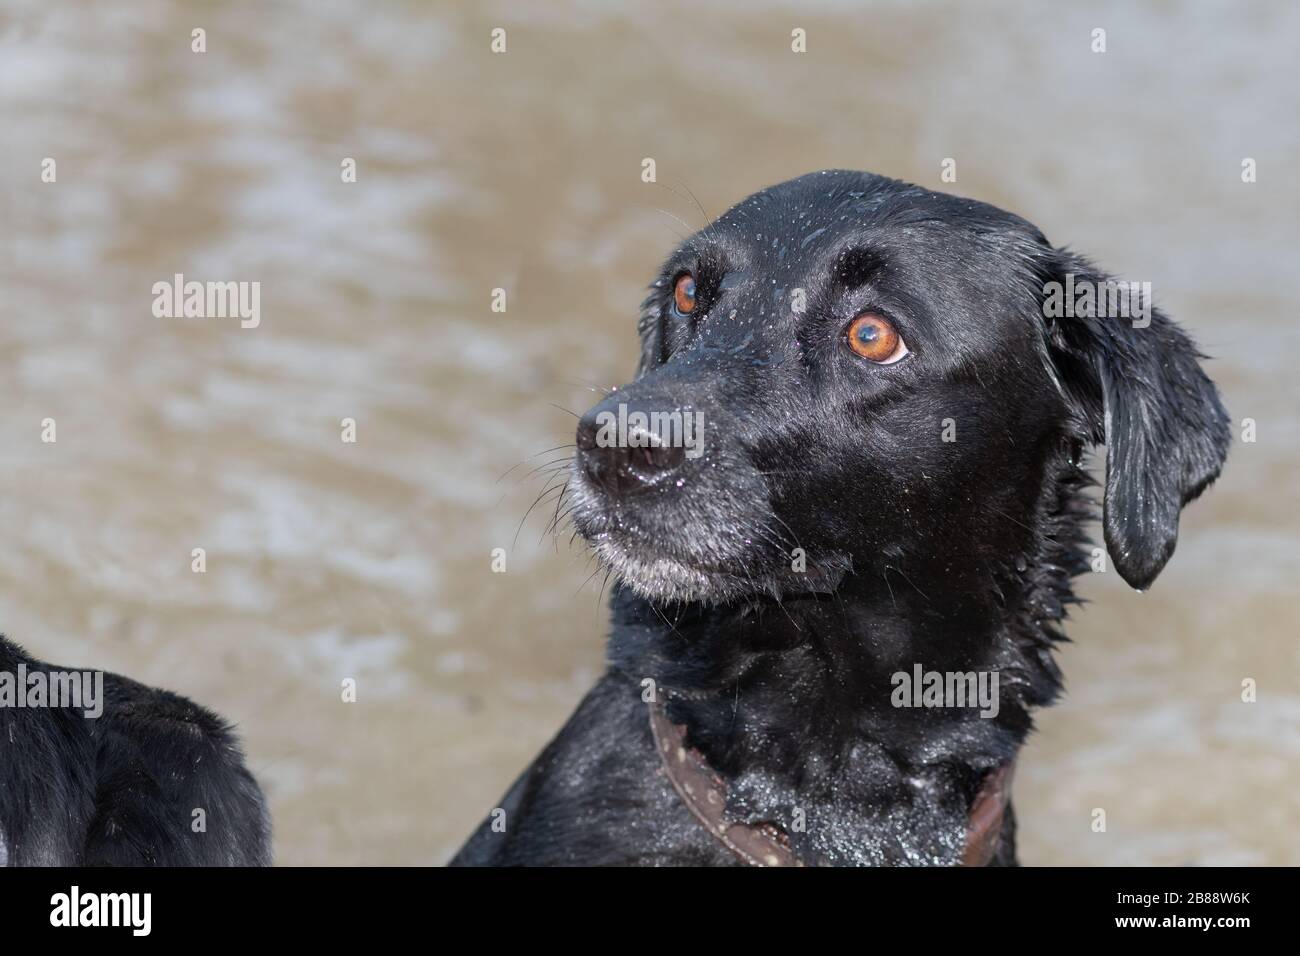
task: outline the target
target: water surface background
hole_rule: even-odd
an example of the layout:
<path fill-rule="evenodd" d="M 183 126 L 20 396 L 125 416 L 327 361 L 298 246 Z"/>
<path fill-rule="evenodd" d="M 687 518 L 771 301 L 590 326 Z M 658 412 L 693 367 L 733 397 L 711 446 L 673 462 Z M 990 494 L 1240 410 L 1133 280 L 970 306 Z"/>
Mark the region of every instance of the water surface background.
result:
<path fill-rule="evenodd" d="M 1295 5 L 914 3 L 551 3 L 57 3 L 2 0 L 0 21 L 0 629 L 44 659 L 123 672 L 192 696 L 236 722 L 272 805 L 281 864 L 442 863 L 564 719 L 601 669 L 605 614 L 583 550 L 547 540 L 536 515 L 515 533 L 540 484 L 513 466 L 567 440 L 594 387 L 625 382 L 634 366 L 636 308 L 657 265 L 682 234 L 714 215 L 758 188 L 821 167 L 868 169 L 1003 205 L 1129 278 L 1153 282 L 1158 303 L 1196 333 L 1235 421 L 1254 418 L 1259 440 L 1235 445 L 1219 486 L 1185 513 L 1178 553 L 1150 594 L 1134 595 L 1113 573 L 1089 576 L 1062 655 L 1069 696 L 1042 716 L 1015 783 L 1025 864 L 1300 863 L 1300 686 L 1297 407 L 1300 106 Z M 155 319 L 150 287 L 180 271 L 189 279 L 261 281 L 261 327 L 243 330 L 234 319 Z M 494 547 L 510 548 L 507 574 L 490 573 Z M 640 182 L 642 158 L 656 158 L 659 185 Z M 507 29 L 507 54 L 488 51 L 492 28 Z M 1240 702 L 1242 679 L 1258 680 L 1258 703 Z M 340 182 L 342 158 L 357 159 L 358 182 Z M 1257 159 L 1258 183 L 1241 182 L 1242 158 Z M 790 52 L 793 28 L 807 30 L 808 53 Z M 42 158 L 57 160 L 57 183 L 40 182 Z M 340 681 L 357 679 L 358 702 L 340 701 Z M 1093 28 L 1107 29 L 1107 53 L 1090 52 Z M 357 420 L 357 443 L 340 441 L 342 418 Z M 508 291 L 507 313 L 489 311 L 495 287 Z M 946 157 L 957 159 L 958 182 L 939 182 Z M 190 52 L 193 28 L 206 29 L 207 53 Z M 207 549 L 207 573 L 190 572 L 195 547 Z M 57 443 L 40 442 L 44 418 L 57 421 Z M 1090 830 L 1095 807 L 1107 809 L 1107 833 Z"/>

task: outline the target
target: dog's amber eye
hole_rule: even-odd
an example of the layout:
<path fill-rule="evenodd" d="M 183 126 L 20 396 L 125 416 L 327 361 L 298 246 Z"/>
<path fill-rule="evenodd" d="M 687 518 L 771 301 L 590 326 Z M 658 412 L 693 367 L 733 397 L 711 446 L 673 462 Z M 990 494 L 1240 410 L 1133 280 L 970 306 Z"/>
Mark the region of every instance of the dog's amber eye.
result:
<path fill-rule="evenodd" d="M 847 331 L 848 343 L 851 349 L 860 356 L 878 364 L 893 364 L 908 355 L 908 349 L 892 322 L 877 313 L 865 313 L 855 318 L 850 324 Z"/>
<path fill-rule="evenodd" d="M 689 274 L 684 274 L 675 281 L 673 293 L 675 310 L 682 315 L 687 315 L 693 312 L 696 306 L 696 284 L 694 278 Z"/>

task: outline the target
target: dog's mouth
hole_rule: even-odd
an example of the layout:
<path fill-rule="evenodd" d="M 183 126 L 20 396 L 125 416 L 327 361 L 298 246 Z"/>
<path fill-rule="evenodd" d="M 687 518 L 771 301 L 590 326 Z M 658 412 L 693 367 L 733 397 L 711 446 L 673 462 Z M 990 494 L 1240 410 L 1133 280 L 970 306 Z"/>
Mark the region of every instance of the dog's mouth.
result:
<path fill-rule="evenodd" d="M 643 548 L 627 548 L 609 536 L 600 536 L 591 542 L 599 559 L 622 583 L 649 600 L 663 602 L 701 602 L 723 604 L 750 598 L 767 597 L 780 601 L 795 595 L 834 593 L 853 567 L 848 555 L 837 555 L 819 566 L 798 570 L 777 564 L 765 569 L 760 569 L 742 560 L 707 567 Z"/>
<path fill-rule="evenodd" d="M 649 600 L 667 603 L 701 601 L 723 602 L 762 587 L 751 576 L 740 573 L 740 565 L 730 569 L 726 565 L 710 567 L 702 566 L 688 560 L 656 552 L 642 546 L 630 546 L 608 532 L 589 540 L 598 558 L 622 584 Z"/>
<path fill-rule="evenodd" d="M 780 601 L 799 594 L 828 594 L 836 591 L 853 566 L 848 554 L 822 553 L 812 561 L 801 548 L 775 540 L 769 531 L 752 535 L 738 529 L 723 535 L 703 531 L 696 535 L 684 528 L 673 534 L 653 534 L 640 527 L 628 527 L 602 509 L 586 510 L 580 505 L 574 509 L 575 524 L 600 561 L 623 584 L 647 600 L 664 603 L 691 602 L 722 604 L 765 597 Z"/>

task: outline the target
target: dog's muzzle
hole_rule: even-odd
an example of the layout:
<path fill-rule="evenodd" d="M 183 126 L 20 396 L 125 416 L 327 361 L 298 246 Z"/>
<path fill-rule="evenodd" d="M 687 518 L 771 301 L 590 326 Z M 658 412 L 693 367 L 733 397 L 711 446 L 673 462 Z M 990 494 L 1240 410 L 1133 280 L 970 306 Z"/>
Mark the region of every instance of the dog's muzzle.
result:
<path fill-rule="evenodd" d="M 606 400 L 593 408 L 580 420 L 576 435 L 577 452 L 582 470 L 591 482 L 611 496 L 621 497 L 641 493 L 660 484 L 679 471 L 686 461 L 686 449 L 674 436 L 662 434 L 648 425 L 660 411 L 639 405 L 631 406 L 621 397 Z"/>

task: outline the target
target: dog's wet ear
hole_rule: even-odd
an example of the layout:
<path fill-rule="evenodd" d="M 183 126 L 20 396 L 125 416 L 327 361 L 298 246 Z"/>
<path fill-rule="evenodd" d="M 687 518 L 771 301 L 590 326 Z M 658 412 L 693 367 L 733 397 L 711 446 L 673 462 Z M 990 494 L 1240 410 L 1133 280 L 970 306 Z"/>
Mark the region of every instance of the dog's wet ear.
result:
<path fill-rule="evenodd" d="M 1103 521 L 1105 541 L 1115 567 L 1126 582 L 1139 591 L 1149 587 L 1174 551 L 1181 508 L 1194 499 L 1218 476 L 1230 443 L 1229 420 L 1216 388 L 1200 366 L 1201 355 L 1187 334 L 1151 304 L 1148 286 L 1117 282 L 1099 271 L 1084 258 L 1063 250 L 1051 250 L 1043 274 L 1043 310 L 1052 362 L 1068 399 L 1081 414 L 1087 439 L 1107 447 Z"/>

